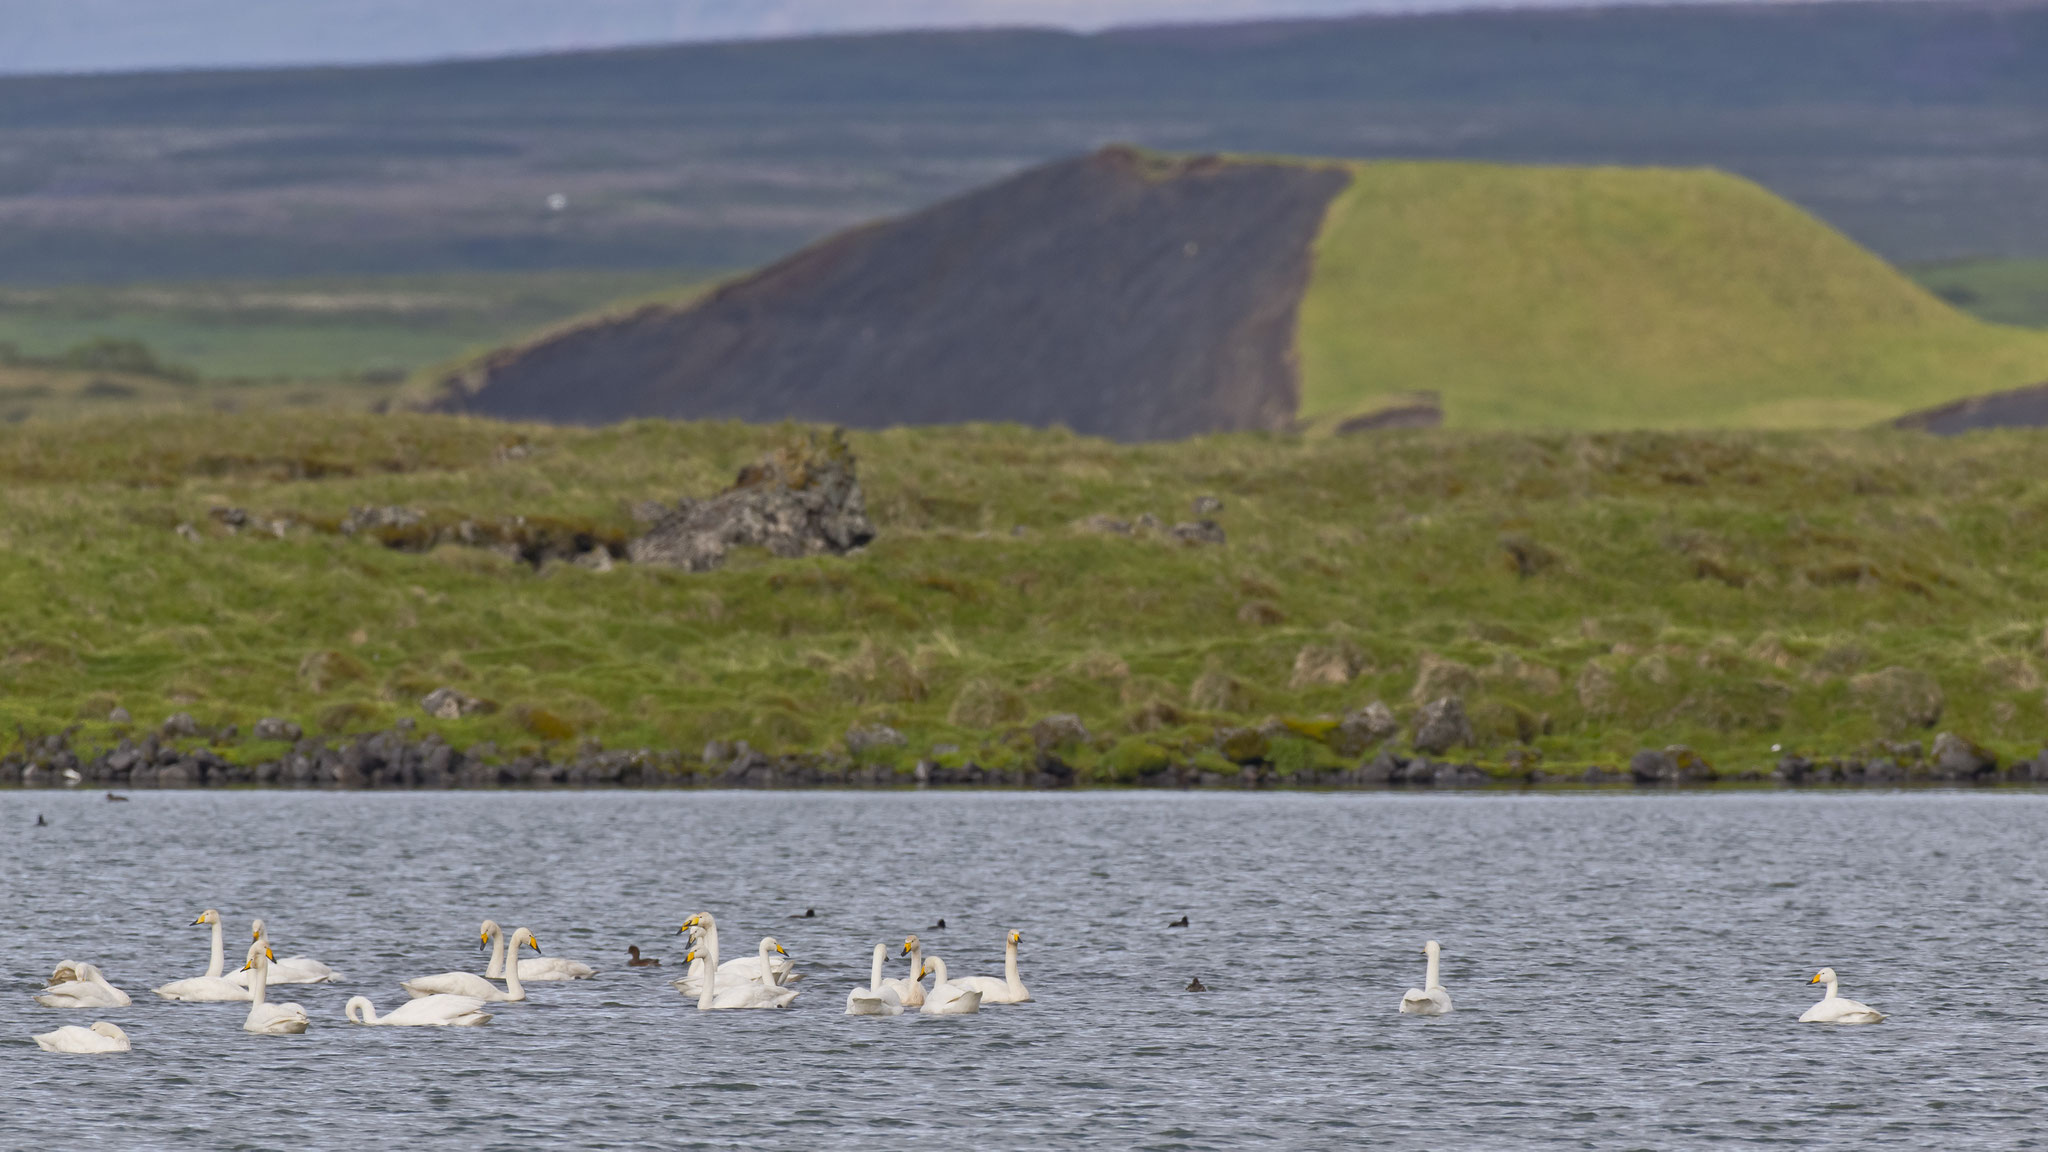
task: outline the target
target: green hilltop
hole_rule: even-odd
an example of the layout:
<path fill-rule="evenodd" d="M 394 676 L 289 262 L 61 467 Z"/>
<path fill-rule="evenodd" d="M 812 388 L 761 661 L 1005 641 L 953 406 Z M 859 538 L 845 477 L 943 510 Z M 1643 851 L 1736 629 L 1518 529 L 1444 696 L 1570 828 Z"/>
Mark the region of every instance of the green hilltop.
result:
<path fill-rule="evenodd" d="M 1315 428 L 1435 392 L 1450 428 L 1808 428 L 1868 425 L 1958 398 L 2048 380 L 2048 333 L 1994 325 L 1966 316 L 1798 207 L 1745 180 L 1711 170 L 1531 167 L 1452 163 L 1351 163 L 1352 183 L 1330 205 L 1300 317 L 1301 418 Z"/>

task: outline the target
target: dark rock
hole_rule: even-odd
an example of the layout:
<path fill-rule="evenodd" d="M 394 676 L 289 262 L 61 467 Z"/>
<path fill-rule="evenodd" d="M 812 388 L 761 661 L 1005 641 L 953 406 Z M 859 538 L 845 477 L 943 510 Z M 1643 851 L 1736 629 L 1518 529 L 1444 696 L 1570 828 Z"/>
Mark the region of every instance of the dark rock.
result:
<path fill-rule="evenodd" d="M 1798 785 L 1807 783 L 1815 766 L 1812 761 L 1796 754 L 1789 753 L 1781 756 L 1776 766 L 1776 776 L 1788 785 Z"/>
<path fill-rule="evenodd" d="M 1413 745 L 1418 751 L 1430 754 L 1441 754 L 1455 747 L 1470 746 L 1476 742 L 1471 724 L 1459 696 L 1445 696 L 1424 705 L 1416 717 Z"/>
<path fill-rule="evenodd" d="M 1148 512 L 1140 515 L 1134 523 L 1133 528 L 1148 532 L 1157 532 L 1165 527 L 1164 523 L 1154 514 Z"/>
<path fill-rule="evenodd" d="M 262 741 L 278 741 L 295 743 L 303 737 L 303 731 L 299 725 L 279 718 L 268 717 L 258 720 L 252 731 L 253 738 Z"/>
<path fill-rule="evenodd" d="M 436 718 L 449 720 L 458 719 L 483 709 L 484 702 L 450 687 L 443 687 L 435 690 L 421 699 L 420 704 L 423 711 Z"/>
<path fill-rule="evenodd" d="M 1031 739 L 1041 755 L 1068 750 L 1088 740 L 1090 734 L 1077 715 L 1070 713 L 1057 713 L 1046 716 L 1035 723 L 1031 730 Z"/>
<path fill-rule="evenodd" d="M 880 747 L 899 747 L 907 744 L 907 738 L 899 731 L 886 725 L 877 724 L 864 726 L 857 725 L 848 729 L 845 735 L 846 749 L 855 754 Z"/>
<path fill-rule="evenodd" d="M 1359 755 L 1366 750 L 1391 738 L 1398 733 L 1398 723 L 1390 708 L 1381 701 L 1374 701 L 1364 707 L 1349 712 L 1329 734 L 1328 743 L 1333 750 L 1344 756 Z"/>
<path fill-rule="evenodd" d="M 742 470 L 733 487 L 709 499 L 690 503 L 658 521 L 645 535 L 629 543 L 628 554 L 634 562 L 703 571 L 719 567 L 732 547 L 760 547 L 782 557 L 845 553 L 866 545 L 877 533 L 865 510 L 864 497 L 855 473 L 855 459 L 838 429 L 827 437 L 811 436 L 805 444 L 785 447 Z"/>
<path fill-rule="evenodd" d="M 1176 523 L 1171 530 L 1171 534 L 1181 542 L 1192 545 L 1206 544 L 1223 545 L 1227 543 L 1226 535 L 1222 527 L 1212 520 L 1204 519 L 1195 521 Z"/>
<path fill-rule="evenodd" d="M 1998 765 L 1995 755 L 1966 738 L 1945 732 L 1937 735 L 1932 747 L 1932 761 L 1935 772 L 1941 777 L 1959 780 L 1974 780 L 1994 774 Z"/>
<path fill-rule="evenodd" d="M 1905 777 L 1905 772 L 1896 761 L 1888 757 L 1878 757 L 1862 765 L 1862 780 L 1866 783 L 1876 785 L 1890 784 L 1902 781 Z"/>
<path fill-rule="evenodd" d="M 197 721 L 189 714 L 181 712 L 166 718 L 158 730 L 166 739 L 183 738 L 196 738 L 202 733 Z"/>
<path fill-rule="evenodd" d="M 1673 745 L 1661 751 L 1641 750 L 1631 759 L 1630 774 L 1635 783 L 1645 785 L 1695 783 L 1711 779 L 1714 774 L 1713 766 L 1687 746 Z"/>

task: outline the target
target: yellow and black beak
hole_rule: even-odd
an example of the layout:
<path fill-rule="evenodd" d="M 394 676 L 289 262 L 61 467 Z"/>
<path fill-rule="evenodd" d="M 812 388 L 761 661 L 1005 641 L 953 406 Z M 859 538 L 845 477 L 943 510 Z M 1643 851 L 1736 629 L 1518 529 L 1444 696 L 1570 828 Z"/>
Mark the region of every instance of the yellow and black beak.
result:
<path fill-rule="evenodd" d="M 535 939 L 529 935 L 528 939 L 528 943 L 537 953 L 541 951 L 541 947 Z"/>
<path fill-rule="evenodd" d="M 786 956 L 789 955 L 784 948 L 778 944 L 774 950 L 779 954 Z"/>
<path fill-rule="evenodd" d="M 1817 972 L 1808 982 L 1810 984 L 1816 984 L 1820 982 L 1821 978 Z"/>
<path fill-rule="evenodd" d="M 694 962 L 698 959 L 698 955 L 697 950 L 693 949 L 686 952 L 683 959 L 686 964 Z"/>
<path fill-rule="evenodd" d="M 192 923 L 193 926 L 203 925 L 206 921 L 203 915 L 194 920 Z"/>

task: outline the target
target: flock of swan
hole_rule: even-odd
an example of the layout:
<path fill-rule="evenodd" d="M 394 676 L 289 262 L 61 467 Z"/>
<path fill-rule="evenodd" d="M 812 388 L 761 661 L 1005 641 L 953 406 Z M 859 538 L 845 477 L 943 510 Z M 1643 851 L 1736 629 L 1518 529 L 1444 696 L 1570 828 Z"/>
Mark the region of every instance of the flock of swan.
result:
<path fill-rule="evenodd" d="M 487 1006 L 525 1001 L 525 984 L 586 979 L 598 974 L 590 965 L 560 957 L 524 956 L 523 950 L 542 951 L 532 931 L 522 926 L 507 935 L 495 921 L 484 920 L 478 943 L 493 949 L 485 974 L 454 970 L 400 982 L 411 1000 L 380 1016 L 367 996 L 354 996 L 345 1003 L 344 1017 L 355 1024 L 383 1026 L 479 1026 L 494 1019 Z M 302 1034 L 312 1022 L 302 1005 L 268 1001 L 271 986 L 337 982 L 342 976 L 332 967 L 303 955 L 277 960 L 263 919 L 254 919 L 242 968 L 226 974 L 222 917 L 209 908 L 192 923 L 212 929 L 210 962 L 204 975 L 169 982 L 152 990 L 167 1001 L 248 1003 L 243 1029 L 256 1034 Z M 1018 975 L 1019 930 L 1006 933 L 1003 977 L 951 977 L 942 957 L 926 954 L 917 935 L 907 936 L 900 949 L 909 966 L 904 977 L 884 977 L 888 946 L 875 944 L 868 984 L 848 991 L 845 1013 L 853 1016 L 962 1015 L 978 1013 L 984 1004 L 1016 1004 L 1033 999 Z M 677 931 L 689 936 L 685 973 L 670 984 L 704 1010 L 781 1009 L 792 1006 L 804 977 L 780 942 L 763 936 L 754 955 L 723 960 L 717 922 L 708 912 L 690 916 Z M 58 964 L 36 1002 L 52 1009 L 91 1009 L 129 1006 L 133 1002 L 93 964 L 67 960 Z M 103 1019 L 87 1027 L 67 1026 L 33 1037 L 44 1051 L 87 1054 L 131 1051 L 130 1039 L 120 1027 Z M 1808 983 L 1826 985 L 1825 997 L 1800 1016 L 1800 1023 L 1880 1023 L 1886 1016 L 1840 994 L 1836 971 L 1823 967 Z M 1408 990 L 1398 1003 L 1401 1014 L 1438 1017 L 1453 1012 L 1452 999 L 1440 981 L 1440 944 L 1431 939 L 1423 947 L 1426 964 L 1423 987 Z M 631 967 L 659 966 L 660 960 L 642 957 L 633 947 Z M 1197 978 L 1188 990 L 1207 991 Z"/>
<path fill-rule="evenodd" d="M 382 1026 L 480 1026 L 494 1019 L 487 1006 L 527 1000 L 526 983 L 587 979 L 598 974 L 592 966 L 561 957 L 523 956 L 524 950 L 542 951 L 531 929 L 520 927 L 508 934 L 493 920 L 484 920 L 478 945 L 493 947 L 486 973 L 452 971 L 400 981 L 410 1000 L 381 1016 L 367 996 L 351 996 L 344 1008 L 344 1018 L 355 1024 Z M 269 1001 L 272 986 L 339 982 L 343 976 L 332 967 L 306 956 L 276 958 L 264 920 L 254 919 L 242 967 L 227 973 L 221 913 L 209 908 L 191 923 L 212 928 L 210 959 L 205 973 L 157 986 L 153 993 L 168 1001 L 249 1004 L 242 1028 L 256 1034 L 283 1035 L 306 1033 L 312 1020 L 302 1005 Z M 846 1015 L 973 1015 L 985 1004 L 1012 1004 L 1032 1000 L 1017 971 L 1021 931 L 1006 934 L 1004 977 L 950 977 L 943 958 L 926 954 L 917 935 L 907 936 L 900 952 L 910 962 L 906 976 L 884 979 L 886 945 L 875 945 L 870 982 L 848 993 Z M 722 960 L 717 922 L 709 912 L 691 916 L 677 931 L 690 937 L 683 975 L 670 983 L 703 1010 L 788 1008 L 796 999 L 803 976 L 784 947 L 772 937 L 762 937 L 756 955 Z M 93 964 L 66 959 L 58 964 L 35 1001 L 45 1007 L 74 1010 L 125 1007 L 134 1002 Z M 41 1050 L 91 1055 L 131 1051 L 131 1040 L 118 1025 L 101 1019 L 86 1027 L 71 1025 L 33 1036 Z M 634 947 L 630 967 L 659 967 L 660 960 L 642 957 Z"/>

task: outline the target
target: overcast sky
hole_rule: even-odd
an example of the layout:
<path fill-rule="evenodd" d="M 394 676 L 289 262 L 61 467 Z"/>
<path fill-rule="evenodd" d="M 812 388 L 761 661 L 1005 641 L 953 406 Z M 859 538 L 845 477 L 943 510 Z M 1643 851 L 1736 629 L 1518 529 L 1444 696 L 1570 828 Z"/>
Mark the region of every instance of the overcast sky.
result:
<path fill-rule="evenodd" d="M 1085 30 L 1120 24 L 1495 6 L 1566 5 L 1583 0 L 1250 0 L 0 0 L 0 72 L 98 71 L 149 68 L 411 60 L 543 51 L 668 41 L 769 36 L 858 29 L 1003 24 L 1055 25 Z"/>

